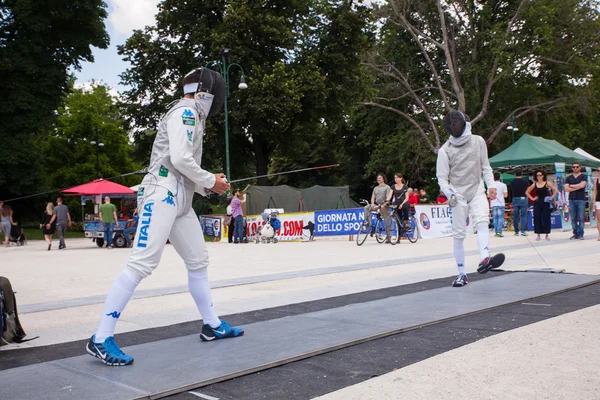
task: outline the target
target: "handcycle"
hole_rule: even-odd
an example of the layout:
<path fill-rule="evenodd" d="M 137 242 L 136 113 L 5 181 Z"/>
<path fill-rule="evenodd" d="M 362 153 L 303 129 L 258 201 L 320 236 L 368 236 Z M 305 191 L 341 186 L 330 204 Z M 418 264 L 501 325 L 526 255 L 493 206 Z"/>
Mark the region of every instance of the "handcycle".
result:
<path fill-rule="evenodd" d="M 418 227 L 415 219 L 413 215 L 409 215 L 409 220 L 406 226 L 399 221 L 396 205 L 388 205 L 388 211 L 390 214 L 390 231 L 389 236 L 386 229 L 384 216 L 382 214 L 381 206 L 376 206 L 377 213 L 374 221 L 369 226 L 367 218 L 371 218 L 371 215 L 366 215 L 357 233 L 357 237 L 356 241 L 358 246 L 361 246 L 369 235 L 374 236 L 378 243 L 384 243 L 389 237 L 389 243 L 393 245 L 399 243 L 402 237 L 407 238 L 411 243 L 415 243 L 418 239 Z M 370 203 L 366 200 L 361 200 L 360 204 L 365 206 Z"/>

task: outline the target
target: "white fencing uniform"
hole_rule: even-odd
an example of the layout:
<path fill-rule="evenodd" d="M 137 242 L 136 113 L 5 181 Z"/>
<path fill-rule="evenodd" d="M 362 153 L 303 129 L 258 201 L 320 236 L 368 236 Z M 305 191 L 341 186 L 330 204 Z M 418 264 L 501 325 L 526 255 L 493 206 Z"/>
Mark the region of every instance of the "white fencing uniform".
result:
<path fill-rule="evenodd" d="M 198 218 L 191 207 L 194 192 L 197 190 L 204 195 L 215 183 L 214 174 L 201 169 L 202 143 L 205 119 L 199 118 L 193 99 L 182 99 L 167 113 L 161 122 L 153 147 L 149 171 L 140 185 L 138 195 L 139 222 L 132 254 L 126 268 L 138 273 L 142 279 L 151 274 L 158 264 L 164 247 L 168 239 L 185 262 L 187 269 L 193 271 L 208 266 L 208 255 Z"/>
<path fill-rule="evenodd" d="M 450 208 L 452 235 L 454 239 L 454 253 L 459 274 L 452 286 L 461 286 L 467 283 L 462 280 L 461 275 L 466 279 L 464 243 L 468 221 L 477 227 L 477 235 L 480 259 L 485 260 L 489 255 L 489 234 L 488 230 L 489 216 L 489 205 L 485 191 L 483 178 L 489 188 L 493 188 L 494 180 L 487 153 L 487 146 L 483 138 L 471 134 L 471 126 L 470 122 L 465 122 L 465 129 L 459 137 L 451 136 L 438 152 L 437 167 L 436 172 L 439 186 L 448 199 L 456 197 L 456 205 Z"/>
<path fill-rule="evenodd" d="M 465 132 L 458 138 L 451 137 L 438 152 L 437 167 L 436 172 L 439 186 L 449 200 L 452 195 L 456 196 L 458 203 L 455 207 L 451 207 L 451 216 L 453 237 L 462 240 L 466 235 L 467 217 L 479 229 L 486 229 L 489 222 L 489 206 L 485 191 L 483 178 L 488 187 L 494 187 L 493 173 L 488 159 L 487 146 L 484 139 L 480 136 L 472 135 L 470 123 L 466 122 Z"/>
<path fill-rule="evenodd" d="M 138 190 L 138 205 L 139 221 L 132 253 L 125 269 L 113 283 L 108 293 L 95 339 L 96 343 L 101 343 L 107 338 L 113 336 L 117 321 L 141 280 L 151 274 L 160 261 L 163 250 L 168 239 L 183 260 L 188 270 L 188 286 L 205 323 L 214 328 L 222 324 L 213 307 L 207 272 L 208 255 L 200 223 L 191 205 L 195 190 L 204 195 L 215 185 L 216 178 L 213 174 L 200 168 L 205 117 L 199 115 L 197 110 L 209 110 L 212 102 L 211 95 L 203 93 L 199 105 L 195 99 L 182 99 L 170 109 L 161 121 L 153 146 L 150 167 Z M 206 104 L 201 103 L 206 99 Z"/>

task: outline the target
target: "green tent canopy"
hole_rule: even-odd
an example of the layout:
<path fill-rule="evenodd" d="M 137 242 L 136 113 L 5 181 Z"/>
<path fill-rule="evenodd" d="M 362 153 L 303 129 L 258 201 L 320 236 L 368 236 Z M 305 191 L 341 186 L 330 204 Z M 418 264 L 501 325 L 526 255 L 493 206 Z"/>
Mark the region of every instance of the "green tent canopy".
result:
<path fill-rule="evenodd" d="M 350 199 L 348 186 L 331 187 L 319 186 L 318 185 L 303 189 L 299 189 L 285 185 L 279 186 L 252 186 L 247 189 L 247 193 L 246 210 L 248 215 L 253 215 L 262 213 L 267 208 L 283 208 L 286 213 L 309 211 L 327 210 L 353 208 L 360 207 L 354 201 Z"/>
<path fill-rule="evenodd" d="M 490 159 L 490 164 L 492 168 L 504 168 L 520 166 L 553 164 L 556 162 L 570 163 L 577 162 L 583 166 L 594 167 L 600 166 L 600 162 L 585 157 L 573 151 L 554 140 L 550 140 L 525 134 L 521 138 L 508 148 Z"/>

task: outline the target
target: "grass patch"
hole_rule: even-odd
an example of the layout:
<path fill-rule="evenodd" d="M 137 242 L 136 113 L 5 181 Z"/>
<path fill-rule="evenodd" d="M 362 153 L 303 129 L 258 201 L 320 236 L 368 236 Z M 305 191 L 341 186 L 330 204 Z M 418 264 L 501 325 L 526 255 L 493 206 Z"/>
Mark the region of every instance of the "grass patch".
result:
<path fill-rule="evenodd" d="M 41 229 L 29 228 L 25 228 L 24 233 L 27 240 L 44 240 L 44 236 Z M 65 233 L 65 239 L 78 238 L 85 238 L 84 232 L 80 232 L 67 230 Z M 55 232 L 53 236 L 54 239 L 58 239 L 58 233 Z"/>

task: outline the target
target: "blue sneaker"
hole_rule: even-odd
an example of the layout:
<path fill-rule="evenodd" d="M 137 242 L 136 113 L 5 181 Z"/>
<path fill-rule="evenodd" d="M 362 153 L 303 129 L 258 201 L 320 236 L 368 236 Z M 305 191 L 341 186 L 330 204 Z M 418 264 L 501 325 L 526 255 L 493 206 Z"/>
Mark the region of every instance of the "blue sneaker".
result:
<path fill-rule="evenodd" d="M 244 334 L 244 330 L 241 328 L 233 327 L 225 321 L 221 320 L 221 325 L 217 328 L 212 328 L 209 324 L 204 324 L 199 338 L 203 341 L 211 341 L 217 339 L 231 338 L 241 336 Z"/>
<path fill-rule="evenodd" d="M 95 335 L 91 337 L 91 338 L 86 347 L 87 353 L 101 360 L 104 364 L 112 366 L 123 366 L 130 365 L 135 361 L 132 357 L 127 355 L 121 351 L 119 347 L 114 340 L 113 336 L 106 338 L 103 343 L 95 343 Z"/>

